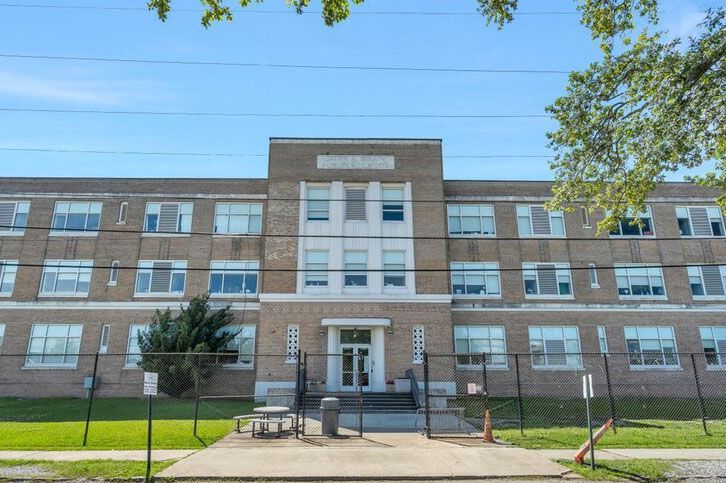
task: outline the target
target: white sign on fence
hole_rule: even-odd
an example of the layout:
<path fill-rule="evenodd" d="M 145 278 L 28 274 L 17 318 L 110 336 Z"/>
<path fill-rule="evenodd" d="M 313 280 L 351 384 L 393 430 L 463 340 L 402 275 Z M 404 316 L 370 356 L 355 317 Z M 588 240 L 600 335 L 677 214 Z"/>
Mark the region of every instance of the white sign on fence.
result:
<path fill-rule="evenodd" d="M 586 399 L 594 397 L 593 387 L 592 382 L 592 374 L 582 375 L 582 380 L 583 398 Z"/>
<path fill-rule="evenodd" d="M 158 389 L 158 373 L 144 372 L 143 395 L 147 395 L 156 396 Z"/>
<path fill-rule="evenodd" d="M 468 383 L 467 386 L 467 394 L 470 395 L 476 395 L 477 393 L 477 384 L 475 383 Z"/>

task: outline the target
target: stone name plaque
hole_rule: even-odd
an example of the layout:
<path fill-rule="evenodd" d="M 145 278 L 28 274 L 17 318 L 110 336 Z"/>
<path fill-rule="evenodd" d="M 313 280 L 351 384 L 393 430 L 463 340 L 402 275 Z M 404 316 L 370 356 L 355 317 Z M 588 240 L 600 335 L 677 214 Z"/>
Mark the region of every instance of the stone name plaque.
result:
<path fill-rule="evenodd" d="M 389 170 L 395 168 L 395 160 L 394 156 L 376 155 L 319 155 L 317 158 L 317 169 L 358 169 Z"/>

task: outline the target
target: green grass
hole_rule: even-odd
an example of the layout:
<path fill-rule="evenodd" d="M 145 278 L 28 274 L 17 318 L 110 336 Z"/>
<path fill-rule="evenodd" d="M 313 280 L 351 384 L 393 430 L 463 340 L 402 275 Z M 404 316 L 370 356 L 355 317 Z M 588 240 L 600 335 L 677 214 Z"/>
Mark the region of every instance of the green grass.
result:
<path fill-rule="evenodd" d="M 146 449 L 147 400 L 131 398 L 102 398 L 94 402 L 87 446 L 82 446 L 88 400 L 61 398 L 24 400 L 0 397 L 0 450 Z M 250 413 L 255 404 L 250 400 L 203 400 L 200 406 L 197 436 L 193 435 L 194 400 L 179 400 L 167 398 L 156 398 L 153 403 L 153 416 L 152 445 L 154 449 L 189 449 L 205 447 L 230 433 L 235 427 L 231 416 Z"/>
<path fill-rule="evenodd" d="M 48 473 L 40 478 L 95 479 L 128 479 L 144 477 L 146 472 L 146 462 L 142 461 L 89 460 L 85 461 L 44 461 L 22 460 L 0 460 L 0 468 L 36 468 Z M 162 462 L 152 462 L 151 470 L 152 476 L 171 465 L 175 461 L 164 461 Z"/>
<path fill-rule="evenodd" d="M 651 459 L 637 459 L 596 461 L 596 468 L 593 472 L 587 460 L 585 465 L 579 465 L 569 461 L 562 460 L 557 462 L 570 469 L 585 479 L 590 480 L 620 481 L 627 480 L 645 482 L 652 482 L 665 481 L 668 479 L 667 474 L 672 468 L 674 463 L 670 461 Z"/>

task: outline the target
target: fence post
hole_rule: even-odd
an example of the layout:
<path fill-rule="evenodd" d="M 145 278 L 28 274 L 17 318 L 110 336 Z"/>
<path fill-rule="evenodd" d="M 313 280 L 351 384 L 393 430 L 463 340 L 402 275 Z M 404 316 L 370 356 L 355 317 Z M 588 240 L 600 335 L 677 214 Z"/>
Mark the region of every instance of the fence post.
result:
<path fill-rule="evenodd" d="M 616 429 L 616 422 L 615 403 L 613 395 L 609 370 L 608 353 L 602 353 L 603 357 L 605 373 L 608 395 L 610 418 L 613 422 L 612 426 L 613 432 L 617 432 Z"/>
<path fill-rule="evenodd" d="M 86 417 L 84 433 L 83 440 L 83 446 L 85 447 L 87 443 L 87 439 L 92 411 L 92 407 L 94 398 L 95 388 L 97 380 L 97 372 L 99 357 L 99 353 L 97 352 L 94 359 L 94 365 L 92 378 L 92 382 L 89 395 L 89 400 Z"/>
<path fill-rule="evenodd" d="M 358 400 L 359 410 L 358 414 L 359 418 L 359 437 L 363 437 L 363 396 L 362 373 L 364 368 L 363 365 L 365 362 L 364 357 L 362 360 L 360 353 L 355 355 L 356 362 L 355 369 L 358 373 Z"/>
<path fill-rule="evenodd" d="M 515 353 L 515 364 L 516 372 L 517 392 L 518 414 L 518 421 L 520 432 L 523 436 L 523 408 L 521 392 L 521 385 L 519 363 L 519 355 Z"/>
<path fill-rule="evenodd" d="M 308 368 L 307 359 L 307 352 L 305 352 L 303 358 L 303 370 L 302 393 L 301 399 L 302 413 L 302 431 L 303 437 L 305 434 L 305 416 L 306 404 L 307 382 L 307 366 Z"/>
<path fill-rule="evenodd" d="M 196 438 L 197 435 L 197 431 L 199 411 L 200 399 L 200 388 L 201 366 L 201 354 L 197 354 L 196 372 L 195 383 L 195 403 L 194 426 L 193 433 Z"/>
<path fill-rule="evenodd" d="M 430 417 L 429 384 L 429 366 L 428 353 L 424 350 L 423 356 L 424 364 L 424 387 L 425 425 L 425 429 L 426 437 L 431 438 Z"/>
<path fill-rule="evenodd" d="M 690 355 L 694 372 L 694 376 L 699 403 L 699 407 L 701 415 L 703 429 L 705 435 L 709 435 L 707 427 L 707 421 L 705 407 L 700 385 L 700 381 L 698 376 L 698 372 L 695 360 L 695 356 L 693 352 Z"/>
<path fill-rule="evenodd" d="M 295 431 L 295 437 L 299 438 L 300 417 L 301 391 L 300 385 L 302 376 L 301 371 L 301 351 L 299 348 L 296 355 L 296 372 L 295 395 L 296 418 Z"/>
<path fill-rule="evenodd" d="M 488 381 L 487 366 L 486 357 L 486 353 L 483 353 L 482 356 L 483 357 L 482 361 L 483 383 L 482 389 L 484 398 L 485 406 L 485 411 L 489 409 L 489 404 Z"/>

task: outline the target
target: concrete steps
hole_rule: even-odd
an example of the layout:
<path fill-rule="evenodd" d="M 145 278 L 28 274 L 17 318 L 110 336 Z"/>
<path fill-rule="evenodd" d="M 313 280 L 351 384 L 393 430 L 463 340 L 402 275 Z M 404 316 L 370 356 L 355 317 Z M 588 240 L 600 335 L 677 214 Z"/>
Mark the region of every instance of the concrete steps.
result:
<path fill-rule="evenodd" d="M 368 393 L 364 392 L 362 396 L 363 413 L 415 413 L 418 408 L 411 393 Z M 345 394 L 338 393 L 329 395 L 305 395 L 304 407 L 306 411 L 318 411 L 320 407 L 320 400 L 324 397 L 337 397 L 341 402 L 341 410 L 344 412 L 354 412 L 358 410 L 359 402 L 359 394 L 355 393 Z"/>

